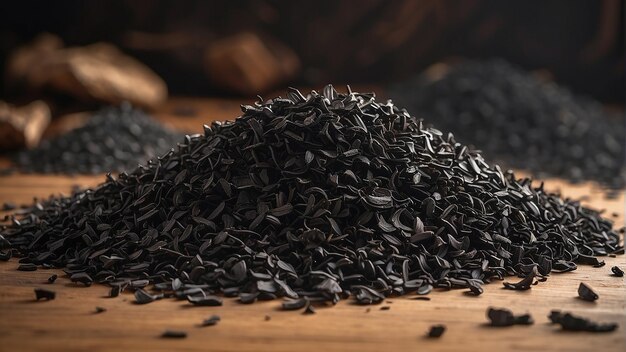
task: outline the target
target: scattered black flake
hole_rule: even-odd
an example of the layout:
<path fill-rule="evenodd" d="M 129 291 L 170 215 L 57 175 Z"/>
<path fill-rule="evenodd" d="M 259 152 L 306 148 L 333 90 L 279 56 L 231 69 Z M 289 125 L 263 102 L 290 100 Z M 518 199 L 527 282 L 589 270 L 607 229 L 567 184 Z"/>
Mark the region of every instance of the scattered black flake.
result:
<path fill-rule="evenodd" d="M 259 293 L 255 292 L 253 293 L 241 293 L 239 296 L 239 301 L 244 304 L 247 304 L 254 303 L 257 299 L 259 295 Z"/>
<path fill-rule="evenodd" d="M 163 154 L 170 150 L 180 138 L 180 134 L 171 131 L 143 112 L 125 103 L 117 107 L 108 107 L 94 113 L 88 120 L 85 125 L 55 138 L 41 141 L 38 147 L 20 152 L 12 157 L 20 171 L 30 173 L 94 174 L 120 171 L 133 171 L 138 164 Z"/>
<path fill-rule="evenodd" d="M 531 289 L 532 285 L 537 282 L 535 279 L 537 273 L 536 269 L 534 269 L 520 281 L 516 283 L 503 282 L 503 284 L 504 288 L 514 290 L 526 290 Z"/>
<path fill-rule="evenodd" d="M 271 316 L 269 315 L 265 315 L 264 320 L 267 321 L 271 320 Z"/>
<path fill-rule="evenodd" d="M 413 297 L 410 299 L 414 300 L 418 300 L 429 301 L 432 299 L 429 297 Z"/>
<path fill-rule="evenodd" d="M 173 330 L 166 330 L 162 333 L 161 337 L 166 338 L 186 338 L 187 336 L 187 332 L 183 331 Z"/>
<path fill-rule="evenodd" d="M 516 325 L 529 325 L 535 323 L 531 316 L 527 314 L 516 316 L 508 309 L 501 309 L 489 308 L 487 311 L 487 316 L 490 321 L 490 325 L 500 327 Z"/>
<path fill-rule="evenodd" d="M 425 295 L 431 292 L 433 288 L 433 286 L 429 284 L 424 284 L 418 288 L 417 293 L 419 295 Z"/>
<path fill-rule="evenodd" d="M 19 271 L 36 271 L 37 269 L 37 265 L 30 263 L 26 263 L 24 264 L 20 264 L 17 269 Z"/>
<path fill-rule="evenodd" d="M 524 315 L 516 316 L 515 319 L 515 324 L 520 325 L 530 325 L 534 324 L 534 321 L 531 315 L 529 314 L 522 314 Z"/>
<path fill-rule="evenodd" d="M 456 135 L 462 142 L 478 146 L 488 159 L 497 161 L 510 168 L 529 170 L 538 176 L 557 176 L 576 182 L 584 180 L 596 180 L 611 188 L 620 189 L 625 185 L 624 162 L 625 158 L 623 117 L 606 112 L 601 103 L 582 96 L 576 96 L 565 88 L 541 80 L 532 74 L 501 60 L 485 61 L 468 61 L 451 67 L 443 76 L 433 79 L 426 74 L 390 88 L 390 95 L 399 105 L 406 106 L 413 113 Z"/>
<path fill-rule="evenodd" d="M 384 306 L 379 308 L 381 309 L 379 310 L 389 310 L 392 308 L 388 306 Z"/>
<path fill-rule="evenodd" d="M 366 286 L 358 285 L 353 285 L 352 288 L 352 293 L 354 297 L 359 304 L 376 304 L 382 302 L 385 296 L 378 291 L 372 288 Z"/>
<path fill-rule="evenodd" d="M 487 312 L 488 317 L 492 326 L 511 326 L 515 324 L 515 318 L 513 314 L 510 310 L 504 309 L 499 309 L 489 308 Z"/>
<path fill-rule="evenodd" d="M 300 298 L 296 299 L 290 299 L 282 302 L 282 309 L 285 310 L 298 310 L 304 308 L 309 303 L 308 299 L 304 298 Z"/>
<path fill-rule="evenodd" d="M 481 284 L 474 281 L 470 281 L 467 283 L 471 293 L 476 296 L 481 295 L 484 291 Z"/>
<path fill-rule="evenodd" d="M 601 267 L 605 265 L 605 262 L 598 259 L 597 257 L 590 255 L 579 254 L 577 258 L 576 257 L 576 262 L 581 264 L 590 265 L 596 267 Z"/>
<path fill-rule="evenodd" d="M 95 314 L 99 314 L 107 311 L 107 309 L 103 307 L 99 306 L 96 306 L 95 309 Z"/>
<path fill-rule="evenodd" d="M 56 295 L 57 294 L 53 291 L 45 289 L 37 288 L 34 290 L 36 297 L 37 300 L 43 299 L 47 300 L 51 300 L 55 299 Z"/>
<path fill-rule="evenodd" d="M 130 287 L 133 288 L 143 288 L 147 286 L 150 282 L 150 281 L 146 279 L 141 279 L 143 280 L 134 280 L 130 282 Z"/>
<path fill-rule="evenodd" d="M 286 97 L 242 106 L 242 117 L 205 127 L 204 134 L 187 136 L 171 151 L 126 174 L 108 175 L 102 185 L 63 197 L 37 202 L 0 230 L 0 254 L 11 250 L 23 263 L 62 268 L 73 281 L 88 284 L 96 282 L 118 287 L 112 296 L 127 288 L 135 292 L 141 302 L 166 297 L 204 304 L 216 303 L 212 295 L 238 296 L 241 303 L 284 298 L 285 309 L 303 309 L 307 301 L 333 304 L 350 296 L 359 304 L 380 304 L 388 297 L 415 293 L 422 296 L 436 289 L 468 289 L 479 294 L 484 283 L 514 275 L 527 278 L 534 269 L 537 282 L 550 273 L 575 270 L 577 262 L 589 262 L 594 256 L 623 252 L 618 234 L 599 212 L 545 191 L 543 187 L 486 162 L 477 150 L 457 142 L 452 135 L 424 126 L 422 122 L 389 102 L 378 102 L 372 94 L 355 93 L 339 94 L 330 85 L 320 93 L 303 94 L 292 89 Z M 158 296 L 143 291 L 153 283 Z"/>
<path fill-rule="evenodd" d="M 212 326 L 217 324 L 221 319 L 219 315 L 213 315 L 208 318 L 204 320 L 203 319 L 202 326 Z"/>
<path fill-rule="evenodd" d="M 135 298 L 135 303 L 140 304 L 146 304 L 162 298 L 162 295 L 152 295 L 142 289 L 137 289 L 134 294 Z"/>
<path fill-rule="evenodd" d="M 2 210 L 5 211 L 10 211 L 15 209 L 18 207 L 13 203 L 9 202 L 5 202 L 2 207 Z"/>
<path fill-rule="evenodd" d="M 624 275 L 624 271 L 620 268 L 617 266 L 613 266 L 611 269 L 612 272 L 614 276 L 621 277 L 625 276 Z"/>
<path fill-rule="evenodd" d="M 119 295 L 121 291 L 121 287 L 118 285 L 113 285 L 111 288 L 110 293 L 110 297 L 113 298 L 119 296 Z"/>
<path fill-rule="evenodd" d="M 577 265 L 574 263 L 570 261 L 562 260 L 558 260 L 554 261 L 552 265 L 552 272 L 561 273 L 572 271 L 577 269 Z"/>
<path fill-rule="evenodd" d="M 12 249 L 8 248 L 10 249 L 0 249 L 0 261 L 7 261 L 12 258 L 13 253 Z M 0 241 L 2 238 L 2 236 L 0 236 Z"/>
<path fill-rule="evenodd" d="M 90 275 L 84 272 L 80 272 L 73 274 L 70 276 L 70 280 L 73 282 L 81 283 L 85 286 L 90 286 L 93 282 L 93 280 Z"/>
<path fill-rule="evenodd" d="M 429 331 L 428 333 L 428 337 L 431 338 L 438 338 L 442 336 L 446 329 L 446 327 L 447 326 L 439 324 L 441 325 L 435 325 L 431 326 Z"/>
<path fill-rule="evenodd" d="M 315 314 L 316 312 L 316 311 L 311 302 L 309 301 L 306 305 L 304 310 L 303 313 L 304 314 Z"/>
<path fill-rule="evenodd" d="M 592 302 L 597 300 L 599 297 L 597 293 L 589 286 L 585 283 L 581 282 L 578 288 L 578 297 L 583 300 Z"/>
<path fill-rule="evenodd" d="M 574 315 L 570 313 L 566 312 L 565 313 L 554 309 L 549 316 L 552 323 L 561 325 L 563 330 L 572 331 L 606 332 L 610 332 L 615 330 L 619 327 L 617 323 L 605 323 L 607 324 L 593 322 L 592 320 Z"/>
<path fill-rule="evenodd" d="M 188 297 L 187 295 L 187 300 L 194 305 L 201 306 L 220 306 L 223 304 L 223 300 L 219 297 L 210 295 L 207 296 L 201 295 L 192 296 L 194 295 L 189 295 Z"/>
<path fill-rule="evenodd" d="M 58 276 L 57 274 L 54 274 L 50 276 L 47 280 L 47 282 L 51 284 L 55 282 L 57 280 Z"/>
<path fill-rule="evenodd" d="M 555 324 L 559 322 L 562 316 L 562 315 L 561 311 L 557 310 L 552 310 L 549 315 L 548 317 L 551 322 L 551 323 Z"/>

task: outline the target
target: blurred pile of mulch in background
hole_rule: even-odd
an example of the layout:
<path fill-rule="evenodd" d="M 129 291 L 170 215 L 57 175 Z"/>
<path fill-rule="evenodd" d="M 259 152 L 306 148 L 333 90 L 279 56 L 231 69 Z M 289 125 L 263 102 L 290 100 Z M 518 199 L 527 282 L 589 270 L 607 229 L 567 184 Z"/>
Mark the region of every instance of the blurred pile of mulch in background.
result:
<path fill-rule="evenodd" d="M 478 58 L 501 57 L 526 69 L 545 69 L 550 71 L 558 82 L 603 101 L 622 102 L 624 82 L 624 2 L 619 0 L 542 0 L 507 2 L 495 0 L 472 0 L 468 1 L 440 0 L 417 1 L 403 0 L 390 2 L 385 0 L 296 2 L 259 0 L 229 1 L 130 1 L 114 0 L 103 2 L 67 1 L 57 2 L 7 2 L 0 5 L 0 57 L 6 57 L 18 47 L 33 40 L 40 32 L 51 32 L 60 36 L 69 46 L 86 45 L 102 41 L 112 43 L 150 67 L 166 81 L 172 93 L 178 95 L 239 94 L 247 97 L 266 92 L 289 83 L 314 86 L 329 83 L 386 83 L 417 73 L 433 63 L 451 56 Z"/>

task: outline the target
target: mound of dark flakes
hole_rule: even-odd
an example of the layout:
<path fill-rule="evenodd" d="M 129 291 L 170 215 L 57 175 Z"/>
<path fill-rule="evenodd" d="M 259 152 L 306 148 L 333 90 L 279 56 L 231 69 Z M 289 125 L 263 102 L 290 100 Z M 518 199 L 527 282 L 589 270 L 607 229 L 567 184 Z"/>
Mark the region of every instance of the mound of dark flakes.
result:
<path fill-rule="evenodd" d="M 482 284 L 511 275 L 540 279 L 552 272 L 574 271 L 578 264 L 597 263 L 596 255 L 624 252 L 611 222 L 597 212 L 531 185 L 530 179 L 516 179 L 513 174 L 487 164 L 479 153 L 455 141 L 453 136 L 428 127 L 388 102 L 378 103 L 372 94 L 338 94 L 330 85 L 320 94 L 312 91 L 307 97 L 292 89 L 286 97 L 242 107 L 243 115 L 232 122 L 214 123 L 201 135 L 187 136 L 177 149 L 128 174 L 122 173 L 94 189 L 77 193 L 68 198 L 51 198 L 20 219 L 15 218 L 1 231 L 4 260 L 14 252 L 22 258 L 20 262 L 62 267 L 76 284 L 107 283 L 113 287 L 111 297 L 126 289 L 136 291 L 137 303 L 148 303 L 163 297 L 176 297 L 197 305 L 220 305 L 222 301 L 216 294 L 239 297 L 242 303 L 286 297 L 285 309 L 299 309 L 324 302 L 335 302 L 351 296 L 362 304 L 380 303 L 386 296 L 411 293 L 426 294 L 433 288 L 468 288 L 480 295 Z M 149 282 L 159 293 L 152 294 L 142 290 Z"/>
<path fill-rule="evenodd" d="M 128 171 L 134 170 L 138 165 L 167 152 L 180 140 L 181 134 L 170 130 L 162 125 L 142 111 L 134 108 L 126 103 L 116 107 L 107 107 L 97 112 L 89 118 L 85 125 L 53 139 L 42 141 L 37 148 L 20 152 L 13 156 L 13 160 L 20 171 L 28 173 L 89 174 Z"/>
<path fill-rule="evenodd" d="M 624 116 L 608 114 L 599 103 L 587 98 L 574 95 L 564 88 L 552 83 L 543 82 L 533 75 L 503 61 L 495 60 L 484 62 L 467 62 L 453 66 L 441 79 L 430 79 L 424 75 L 390 88 L 390 94 L 396 103 L 406 107 L 413 113 L 438 127 L 451 132 L 462 142 L 475 145 L 483 151 L 486 159 L 496 161 L 507 167 L 525 169 L 540 177 L 552 176 L 566 178 L 572 181 L 594 180 L 611 189 L 622 189 L 626 183 L 624 163 L 626 153 Z"/>

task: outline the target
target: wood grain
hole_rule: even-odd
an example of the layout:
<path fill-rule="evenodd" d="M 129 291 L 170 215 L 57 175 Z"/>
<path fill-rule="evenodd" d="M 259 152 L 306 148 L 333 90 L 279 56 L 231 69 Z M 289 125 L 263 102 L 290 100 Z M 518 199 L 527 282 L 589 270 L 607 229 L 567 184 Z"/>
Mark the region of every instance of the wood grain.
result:
<path fill-rule="evenodd" d="M 610 267 L 616 264 L 626 269 L 626 258 L 620 256 L 616 258 L 605 258 L 607 265 L 601 268 L 582 266 L 574 273 L 552 274 L 548 281 L 523 292 L 505 291 L 499 282 L 487 285 L 484 294 L 478 297 L 468 296 L 462 290 L 436 291 L 430 294 L 431 301 L 411 300 L 413 296 L 393 298 L 378 306 L 360 306 L 345 300 L 334 307 L 320 307 L 315 315 L 279 311 L 280 301 L 263 302 L 251 305 L 242 305 L 231 299 L 226 299 L 223 307 L 193 307 L 185 302 L 168 299 L 141 306 L 133 304 L 133 294 L 124 294 L 116 298 L 107 298 L 108 288 L 97 284 L 88 288 L 73 284 L 59 270 L 17 271 L 17 260 L 0 263 L 0 351 L 220 351 L 379 351 L 383 350 L 436 351 L 484 350 L 489 351 L 517 350 L 568 351 L 624 351 L 626 347 L 626 279 L 611 276 Z M 0 202 L 30 203 L 34 197 L 44 198 L 51 194 L 67 194 L 73 185 L 93 186 L 103 181 L 103 176 L 67 176 L 18 175 L 0 177 Z M 178 100 L 169 101 L 157 117 L 172 126 L 200 133 L 202 124 L 212 120 L 224 120 L 238 115 L 240 101 L 215 99 L 195 100 Z M 575 198 L 587 197 L 585 204 L 606 210 L 606 216 L 614 218 L 618 226 L 624 225 L 624 192 L 615 199 L 605 199 L 601 191 L 592 184 L 572 185 L 559 180 L 547 180 L 546 189 L 561 191 L 563 195 Z M 605 334 L 563 332 L 548 323 L 547 314 L 553 309 L 562 309 L 605 322 L 617 322 L 621 326 L 616 332 Z M 490 306 L 511 308 L 515 313 L 531 313 L 535 319 L 535 325 L 504 328 L 493 328 L 486 326 L 485 310 Z M 596 289 L 601 297 L 595 304 L 575 299 L 578 285 L 582 280 Z M 35 302 L 33 290 L 37 287 L 50 288 L 57 292 L 57 300 Z M 434 340 L 424 337 L 430 325 L 444 323 L 448 328 L 442 338 Z M 189 332 L 186 339 L 164 339 L 159 336 L 166 329 L 179 329 Z M 179 107 L 191 105 L 197 110 L 196 116 L 175 118 L 171 112 Z M 202 320 L 216 313 L 223 319 L 216 326 L 200 327 Z M 61 277 L 53 284 L 47 284 L 46 280 L 54 272 Z M 95 306 L 105 307 L 107 312 L 95 314 Z M 391 310 L 381 311 L 380 306 L 389 306 Z"/>

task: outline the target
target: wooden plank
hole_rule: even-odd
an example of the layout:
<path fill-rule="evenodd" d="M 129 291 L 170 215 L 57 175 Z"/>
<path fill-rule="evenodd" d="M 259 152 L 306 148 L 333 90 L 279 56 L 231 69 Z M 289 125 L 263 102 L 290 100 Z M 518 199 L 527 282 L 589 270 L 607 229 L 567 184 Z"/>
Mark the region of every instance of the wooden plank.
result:
<path fill-rule="evenodd" d="M 504 290 L 499 282 L 486 285 L 484 294 L 478 297 L 466 296 L 462 290 L 436 291 L 430 294 L 432 301 L 418 301 L 405 297 L 393 298 L 378 306 L 364 307 L 345 300 L 334 307 L 320 308 L 316 315 L 303 315 L 298 312 L 279 311 L 280 302 L 276 301 L 247 305 L 238 304 L 234 299 L 226 299 L 223 307 L 191 307 L 187 303 L 168 299 L 145 305 L 134 305 L 132 294 L 124 294 L 117 298 L 106 298 L 109 289 L 98 284 L 88 288 L 73 285 L 60 270 L 16 271 L 17 260 L 0 263 L 0 351 L 137 351 L 141 350 L 164 351 L 295 351 L 353 351 L 416 350 L 438 351 L 481 350 L 610 351 L 623 351 L 626 346 L 626 290 L 625 279 L 610 276 L 610 267 L 616 264 L 626 269 L 626 259 L 622 256 L 616 258 L 606 258 L 607 266 L 600 268 L 581 266 L 575 273 L 553 274 L 548 281 L 522 293 Z M 96 185 L 104 180 L 103 176 L 67 176 L 18 175 L 0 177 L 0 202 L 30 203 L 33 197 L 45 198 L 50 194 L 68 193 L 75 184 L 85 187 Z M 209 100 L 173 100 L 158 117 L 173 126 L 201 132 L 201 124 L 214 119 L 227 119 L 237 115 L 239 101 Z M 604 209 L 609 217 L 616 213 L 615 222 L 621 227 L 624 223 L 624 192 L 615 199 L 605 199 L 598 188 L 590 184 L 572 185 L 559 180 L 547 180 L 546 189 L 560 189 L 563 195 L 575 198 L 586 196 L 585 204 Z M 547 315 L 551 309 L 562 309 L 605 322 L 614 321 L 620 324 L 619 331 L 610 334 L 568 333 L 548 324 Z M 535 325 L 506 328 L 491 328 L 486 326 L 485 310 L 490 306 L 507 307 L 518 313 L 530 312 L 536 320 Z M 583 280 L 597 290 L 601 298 L 595 304 L 575 299 L 578 285 Z M 49 302 L 35 302 L 33 290 L 36 286 L 57 290 L 57 299 Z M 196 117 L 172 118 L 172 108 L 191 104 L 198 105 Z M 434 340 L 423 338 L 430 325 L 441 323 L 449 328 L 441 339 Z M 181 340 L 168 340 L 158 337 L 166 329 L 180 329 L 188 332 L 188 338 Z M 199 322 L 213 314 L 219 314 L 223 319 L 217 326 L 199 327 Z M 61 275 L 55 284 L 47 284 L 46 280 L 53 272 Z M 107 308 L 106 313 L 94 314 L 96 305 Z M 387 311 L 379 310 L 382 305 L 392 307 Z"/>
<path fill-rule="evenodd" d="M 554 350 L 585 351 L 592 348 L 602 351 L 623 351 L 626 341 L 626 313 L 624 279 L 609 276 L 611 265 L 624 265 L 624 258 L 607 258 L 607 266 L 597 269 L 582 266 L 577 272 L 552 276 L 548 281 L 523 292 L 504 291 L 499 283 L 486 286 L 485 293 L 478 297 L 466 296 L 461 290 L 432 292 L 430 301 L 418 301 L 403 297 L 389 300 L 390 311 L 381 311 L 379 306 L 363 307 L 344 300 L 334 307 L 322 308 L 313 316 L 292 312 L 279 311 L 279 302 L 266 302 L 250 305 L 239 304 L 233 299 L 227 299 L 223 307 L 191 307 L 186 303 L 167 299 L 146 305 L 134 305 L 131 293 L 115 298 L 103 298 L 109 291 L 99 284 L 89 288 L 77 287 L 62 277 L 53 285 L 44 283 L 53 270 L 40 270 L 36 272 L 17 272 L 15 261 L 0 264 L 0 349 L 4 351 L 85 351 L 141 350 L 246 351 L 273 350 L 333 351 L 426 350 L 456 351 L 461 350 Z M 547 314 L 555 307 L 603 321 L 617 321 L 621 329 L 612 334 L 566 333 L 547 323 Z M 485 327 L 485 310 L 490 306 L 507 307 L 518 313 L 530 312 L 536 319 L 535 325 L 506 328 Z M 601 296 L 596 304 L 575 299 L 577 286 L 581 280 L 591 284 Z M 49 287 L 57 291 L 57 299 L 49 302 L 34 302 L 34 287 Z M 446 323 L 448 330 L 441 339 L 434 341 L 423 337 L 430 324 Z M 180 329 L 188 332 L 188 339 L 172 341 L 158 338 L 164 329 Z M 199 322 L 213 314 L 221 315 L 222 321 L 214 327 L 198 327 Z M 106 307 L 108 312 L 94 314 L 96 306 Z M 271 316 L 271 320 L 265 321 L 265 315 Z"/>

